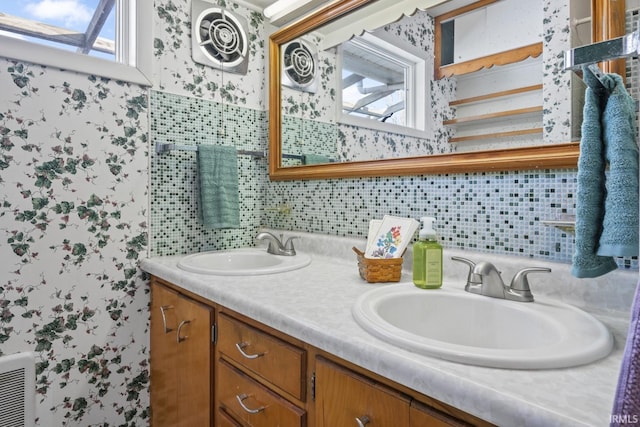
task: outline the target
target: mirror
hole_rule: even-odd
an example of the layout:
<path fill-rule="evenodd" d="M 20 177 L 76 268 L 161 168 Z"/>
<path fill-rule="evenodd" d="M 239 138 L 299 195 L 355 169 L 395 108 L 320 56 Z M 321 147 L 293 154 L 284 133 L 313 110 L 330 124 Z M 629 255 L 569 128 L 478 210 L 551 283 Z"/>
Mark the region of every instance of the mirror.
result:
<path fill-rule="evenodd" d="M 503 170 L 576 167 L 579 150 L 578 143 L 568 142 L 503 149 L 497 149 L 388 158 L 382 159 L 300 165 L 293 166 L 282 156 L 288 154 L 283 149 L 283 145 L 288 143 L 289 133 L 283 134 L 284 130 L 291 127 L 287 120 L 288 105 L 283 95 L 283 72 L 285 66 L 281 59 L 292 42 L 303 42 L 312 36 L 312 32 L 368 5 L 377 2 L 368 0 L 339 0 L 276 32 L 269 39 L 270 63 L 269 137 L 270 141 L 269 164 L 270 178 L 274 180 L 332 178 L 450 173 Z M 328 140 L 332 130 L 298 126 L 293 135 L 301 144 L 315 140 L 323 140 L 327 144 L 336 143 Z M 303 117 L 304 112 L 296 111 Z M 319 86 L 318 90 L 328 90 Z M 303 95 L 304 89 L 297 92 Z"/>

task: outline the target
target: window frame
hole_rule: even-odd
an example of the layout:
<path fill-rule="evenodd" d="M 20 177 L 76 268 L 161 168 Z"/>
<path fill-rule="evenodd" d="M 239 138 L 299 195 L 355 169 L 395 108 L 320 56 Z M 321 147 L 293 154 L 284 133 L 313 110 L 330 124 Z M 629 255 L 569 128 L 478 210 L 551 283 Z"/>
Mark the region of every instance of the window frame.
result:
<path fill-rule="evenodd" d="M 405 85 L 407 92 L 405 96 L 405 104 L 406 126 L 397 125 L 347 114 L 343 112 L 342 85 L 342 78 L 335 79 L 337 84 L 336 93 L 336 121 L 341 124 L 356 126 L 385 132 L 389 132 L 416 137 L 423 138 L 428 136 L 427 121 L 427 112 L 429 105 L 426 81 L 427 77 L 427 61 L 410 52 L 395 48 L 386 41 L 369 33 L 365 33 L 358 37 L 368 49 L 376 48 L 381 56 L 386 56 L 392 60 L 402 63 L 407 66 L 405 70 Z M 342 47 L 339 46 L 337 58 L 338 76 L 342 75 L 343 66 L 342 61 Z"/>
<path fill-rule="evenodd" d="M 116 13 L 120 14 L 118 21 L 123 25 L 119 30 L 123 37 L 122 43 L 117 50 L 117 60 L 125 61 L 122 63 L 41 44 L 4 35 L 0 35 L 0 57 L 33 63 L 56 68 L 125 81 L 145 86 L 151 86 L 152 42 L 152 2 L 145 0 L 117 0 Z"/>

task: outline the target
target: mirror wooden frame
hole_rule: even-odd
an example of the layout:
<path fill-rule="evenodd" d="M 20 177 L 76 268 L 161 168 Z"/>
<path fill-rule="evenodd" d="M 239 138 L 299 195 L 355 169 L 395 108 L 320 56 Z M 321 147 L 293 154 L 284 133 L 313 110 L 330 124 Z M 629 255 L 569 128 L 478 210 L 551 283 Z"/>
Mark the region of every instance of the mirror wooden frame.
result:
<path fill-rule="evenodd" d="M 282 166 L 281 123 L 281 83 L 280 46 L 345 15 L 375 0 L 338 0 L 273 33 L 269 39 L 269 174 L 271 180 L 320 179 L 385 176 L 424 175 L 434 174 L 515 170 L 527 170 L 557 168 L 576 168 L 579 154 L 579 142 L 574 142 L 543 145 L 531 147 L 412 157 L 297 166 Z"/>

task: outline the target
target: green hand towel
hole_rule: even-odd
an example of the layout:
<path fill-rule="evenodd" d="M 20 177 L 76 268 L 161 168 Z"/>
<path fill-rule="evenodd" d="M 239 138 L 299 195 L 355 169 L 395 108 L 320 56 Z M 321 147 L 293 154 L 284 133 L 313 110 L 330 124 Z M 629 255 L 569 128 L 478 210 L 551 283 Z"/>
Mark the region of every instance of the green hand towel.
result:
<path fill-rule="evenodd" d="M 303 157 L 303 164 L 308 165 L 319 164 L 330 163 L 331 159 L 328 157 L 323 155 L 313 154 L 304 154 Z"/>
<path fill-rule="evenodd" d="M 200 189 L 201 218 L 204 225 L 210 228 L 239 228 L 239 200 L 238 177 L 237 150 L 233 147 L 214 145 L 199 145 L 198 150 L 198 166 Z"/>

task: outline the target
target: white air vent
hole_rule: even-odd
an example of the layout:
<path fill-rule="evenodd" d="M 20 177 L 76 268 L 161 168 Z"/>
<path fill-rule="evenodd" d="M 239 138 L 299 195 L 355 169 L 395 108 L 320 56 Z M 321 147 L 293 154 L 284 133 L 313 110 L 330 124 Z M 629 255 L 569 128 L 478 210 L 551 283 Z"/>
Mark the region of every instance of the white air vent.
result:
<path fill-rule="evenodd" d="M 282 84 L 288 87 L 312 93 L 315 93 L 317 89 L 317 52 L 314 48 L 299 40 L 295 40 L 285 45 L 282 50 Z"/>
<path fill-rule="evenodd" d="M 34 354 L 30 352 L 26 352 L 0 357 L 0 426 L 5 427 L 33 427 L 35 420 L 35 361 Z"/>
<path fill-rule="evenodd" d="M 215 7 L 210 3 L 198 0 L 193 0 L 192 5 L 192 57 L 195 62 L 225 71 L 242 74 L 246 73 L 248 66 L 248 56 L 249 46 L 247 34 L 249 30 L 245 19 L 219 7 Z"/>

